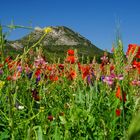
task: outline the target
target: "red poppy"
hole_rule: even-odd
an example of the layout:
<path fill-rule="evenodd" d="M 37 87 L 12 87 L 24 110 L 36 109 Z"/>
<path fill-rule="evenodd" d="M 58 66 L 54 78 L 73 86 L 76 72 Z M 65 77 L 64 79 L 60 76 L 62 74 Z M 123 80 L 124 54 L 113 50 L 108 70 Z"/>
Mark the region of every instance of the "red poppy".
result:
<path fill-rule="evenodd" d="M 78 69 L 81 70 L 81 66 L 82 67 L 79 61 L 78 64 Z"/>
<path fill-rule="evenodd" d="M 82 75 L 82 79 L 86 79 L 84 78 L 87 77 L 90 73 L 90 67 L 88 66 L 83 66 L 81 67 Z"/>
<path fill-rule="evenodd" d="M 75 63 L 77 59 L 76 60 L 75 56 L 69 56 L 66 58 L 66 62 L 68 62 L 72 64 L 74 64 Z"/>
<path fill-rule="evenodd" d="M 37 77 L 41 74 L 41 70 L 39 69 L 37 69 L 35 73 L 36 78 Z"/>
<path fill-rule="evenodd" d="M 140 68 L 140 62 L 137 62 L 135 59 L 132 64 L 134 68 Z"/>
<path fill-rule="evenodd" d="M 10 76 L 9 76 L 5 79 L 9 81 L 13 78 Z"/>
<path fill-rule="evenodd" d="M 123 93 L 122 94 L 122 90 L 121 92 L 121 87 L 119 85 L 116 92 L 116 97 L 120 99 L 121 101 L 122 99 L 122 95 L 123 94 L 123 95 L 124 97 L 124 103 L 126 100 L 126 93 L 123 92 Z"/>
<path fill-rule="evenodd" d="M 135 51 L 138 47 L 137 53 L 136 51 L 136 56 L 134 57 L 139 58 L 140 58 L 140 46 L 139 46 L 136 44 L 129 44 L 128 47 L 128 51 L 127 49 L 126 55 L 129 56 L 130 54 L 134 54 Z"/>
<path fill-rule="evenodd" d="M 74 55 L 74 50 L 71 50 L 71 49 L 67 51 L 68 55 Z"/>
<path fill-rule="evenodd" d="M 69 76 L 70 79 L 73 80 L 75 79 L 77 75 L 76 72 L 77 71 L 71 70 Z"/>
<path fill-rule="evenodd" d="M 47 69 L 50 71 L 52 71 L 52 67 L 51 66 L 47 66 Z"/>
<path fill-rule="evenodd" d="M 51 81 L 58 81 L 59 77 L 58 79 L 58 76 L 54 75 L 50 75 L 49 77 Z"/>
<path fill-rule="evenodd" d="M 121 110 L 120 109 L 116 109 L 116 115 L 118 118 L 121 114 Z"/>

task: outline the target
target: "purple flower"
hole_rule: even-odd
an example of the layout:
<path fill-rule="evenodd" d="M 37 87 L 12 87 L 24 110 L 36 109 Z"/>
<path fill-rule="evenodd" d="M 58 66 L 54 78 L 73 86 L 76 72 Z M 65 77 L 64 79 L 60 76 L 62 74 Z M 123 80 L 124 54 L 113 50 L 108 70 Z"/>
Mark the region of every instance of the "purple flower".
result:
<path fill-rule="evenodd" d="M 108 80 L 106 83 L 109 85 L 113 85 L 114 80 L 113 82 L 113 80 Z"/>
<path fill-rule="evenodd" d="M 113 79 L 115 79 L 116 75 L 113 73 L 111 73 L 110 77 Z"/>
<path fill-rule="evenodd" d="M 105 77 L 106 76 L 101 76 L 101 80 L 104 81 Z"/>
<path fill-rule="evenodd" d="M 87 77 L 87 83 L 90 84 L 91 83 L 91 79 L 89 74 Z"/>
<path fill-rule="evenodd" d="M 108 85 L 112 85 L 114 82 L 114 78 L 110 76 L 106 76 L 103 80 L 103 82 L 107 83 Z"/>
<path fill-rule="evenodd" d="M 36 83 L 38 83 L 39 82 L 41 78 L 40 75 L 36 78 Z"/>
<path fill-rule="evenodd" d="M 108 57 L 104 55 L 104 56 L 101 57 L 101 60 L 106 62 L 107 60 L 108 62 Z"/>
<path fill-rule="evenodd" d="M 122 74 L 119 74 L 117 77 L 118 80 L 123 80 L 124 78 Z"/>
<path fill-rule="evenodd" d="M 33 72 L 31 72 L 27 74 L 28 78 L 31 79 Z"/>
<path fill-rule="evenodd" d="M 131 85 L 140 86 L 140 81 L 136 80 L 134 80 L 131 82 L 133 84 Z"/>
<path fill-rule="evenodd" d="M 17 69 L 19 72 L 22 72 L 22 67 L 20 66 L 18 66 Z"/>
<path fill-rule="evenodd" d="M 0 69 L 0 75 L 4 74 L 3 73 L 3 70 Z"/>

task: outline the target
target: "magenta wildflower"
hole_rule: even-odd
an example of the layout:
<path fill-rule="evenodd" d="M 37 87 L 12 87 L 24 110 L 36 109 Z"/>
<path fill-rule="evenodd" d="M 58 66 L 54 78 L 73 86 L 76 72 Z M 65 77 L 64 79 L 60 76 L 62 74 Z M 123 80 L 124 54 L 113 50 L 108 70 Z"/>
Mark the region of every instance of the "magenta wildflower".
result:
<path fill-rule="evenodd" d="M 20 72 L 22 72 L 22 67 L 21 66 L 17 66 L 17 70 Z"/>
<path fill-rule="evenodd" d="M 4 74 L 3 73 L 3 70 L 0 69 L 0 75 Z"/>
<path fill-rule="evenodd" d="M 124 78 L 122 74 L 119 74 L 116 78 L 116 79 L 121 80 L 125 79 Z"/>
<path fill-rule="evenodd" d="M 109 85 L 113 85 L 114 81 L 114 78 L 110 76 L 107 76 L 103 78 L 103 82 L 107 83 Z"/>

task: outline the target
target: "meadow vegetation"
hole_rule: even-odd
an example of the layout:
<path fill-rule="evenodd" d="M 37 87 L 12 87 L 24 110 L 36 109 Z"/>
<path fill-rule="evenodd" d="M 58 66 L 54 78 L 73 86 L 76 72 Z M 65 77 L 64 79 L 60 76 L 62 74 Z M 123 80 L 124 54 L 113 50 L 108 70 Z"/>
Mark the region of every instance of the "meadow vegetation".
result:
<path fill-rule="evenodd" d="M 49 63 L 44 55 L 45 50 L 41 49 L 38 45 L 43 38 L 51 31 L 50 27 L 44 29 L 44 35 L 36 42 L 28 48 L 25 46 L 24 51 L 12 58 L 13 53 L 7 56 L 5 52 L 7 48 L 4 34 L 2 30 L 2 26 L 0 26 L 0 104 L 0 139 L 24 140 L 64 140 L 101 140 L 136 139 L 140 138 L 140 115 L 136 115 L 140 113 L 140 46 L 133 44 L 129 44 L 127 52 L 124 54 L 122 41 L 118 38 L 112 50 L 113 57 L 109 57 L 106 52 L 103 55 L 100 59 L 100 63 L 97 63 L 96 57 L 90 62 L 88 58 L 84 62 L 78 58 L 78 51 L 75 49 L 68 49 L 64 58 L 55 58 L 53 63 Z"/>

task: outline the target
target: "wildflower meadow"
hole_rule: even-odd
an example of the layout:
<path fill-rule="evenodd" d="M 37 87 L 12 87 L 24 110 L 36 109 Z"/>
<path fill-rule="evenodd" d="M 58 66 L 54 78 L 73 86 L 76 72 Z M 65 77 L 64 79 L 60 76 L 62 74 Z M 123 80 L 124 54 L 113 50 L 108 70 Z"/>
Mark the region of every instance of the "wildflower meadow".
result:
<path fill-rule="evenodd" d="M 25 46 L 23 54 L 20 54 L 15 57 L 11 56 L 6 56 L 4 52 L 6 48 L 6 41 L 3 30 L 3 26 L 0 26 L 0 140 L 70 140 L 129 140 L 140 139 L 140 69 L 140 46 L 136 44 L 129 44 L 128 47 L 127 52 L 124 52 L 122 40 L 118 38 L 112 50 L 112 57 L 109 57 L 106 51 L 101 58 L 101 63 L 98 63 L 95 58 L 91 61 L 83 62 L 78 60 L 78 51 L 71 47 L 66 53 L 62 62 L 58 60 L 53 63 L 49 63 L 45 58 L 42 49 L 38 45 L 44 37 L 52 31 L 51 27 L 45 28 L 44 31 L 44 35 L 36 42 L 28 48 Z"/>

